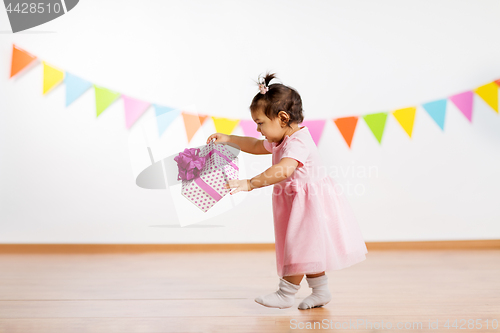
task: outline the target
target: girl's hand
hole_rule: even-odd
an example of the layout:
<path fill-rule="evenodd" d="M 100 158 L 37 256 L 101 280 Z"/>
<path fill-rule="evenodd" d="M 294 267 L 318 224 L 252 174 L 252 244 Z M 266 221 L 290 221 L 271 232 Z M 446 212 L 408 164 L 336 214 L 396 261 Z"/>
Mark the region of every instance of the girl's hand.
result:
<path fill-rule="evenodd" d="M 236 179 L 230 179 L 224 186 L 224 188 L 235 188 L 237 189 L 230 193 L 231 195 L 236 193 L 240 191 L 249 191 L 253 190 L 250 183 L 250 179 L 242 179 L 244 180 Z"/>
<path fill-rule="evenodd" d="M 230 140 L 230 139 L 229 135 L 224 134 L 220 133 L 215 133 L 211 135 L 210 135 L 207 140 L 207 144 L 209 144 L 215 137 L 216 141 L 213 143 L 218 143 L 229 142 Z"/>

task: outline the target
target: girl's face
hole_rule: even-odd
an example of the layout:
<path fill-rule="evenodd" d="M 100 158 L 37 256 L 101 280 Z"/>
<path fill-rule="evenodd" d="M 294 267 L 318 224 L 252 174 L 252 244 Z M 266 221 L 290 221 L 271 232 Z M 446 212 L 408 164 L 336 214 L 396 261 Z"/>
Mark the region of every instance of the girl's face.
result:
<path fill-rule="evenodd" d="M 272 120 L 267 117 L 260 108 L 258 111 L 252 112 L 252 117 L 254 121 L 257 125 L 257 131 L 264 135 L 269 142 L 281 142 L 285 134 L 285 129 L 281 126 L 279 117 L 277 117 Z"/>

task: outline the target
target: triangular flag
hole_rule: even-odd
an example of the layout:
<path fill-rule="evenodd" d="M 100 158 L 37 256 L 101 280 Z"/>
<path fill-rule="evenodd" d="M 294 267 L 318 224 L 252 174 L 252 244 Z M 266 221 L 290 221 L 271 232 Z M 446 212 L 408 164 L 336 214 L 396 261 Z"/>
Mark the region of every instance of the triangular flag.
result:
<path fill-rule="evenodd" d="M 494 81 L 499 87 L 500 85 L 500 79 L 496 80 Z"/>
<path fill-rule="evenodd" d="M 473 92 L 471 91 L 467 91 L 462 93 L 451 96 L 449 98 L 470 122 L 472 122 L 472 116 Z"/>
<path fill-rule="evenodd" d="M 351 147 L 351 144 L 352 140 L 355 130 L 357 124 L 358 118 L 357 116 L 352 116 L 350 117 L 345 117 L 333 119 L 333 120 L 343 137 L 349 148 Z"/>
<path fill-rule="evenodd" d="M 98 86 L 94 84 L 95 95 L 96 109 L 96 118 L 120 96 L 120 93 L 113 91 L 103 87 Z"/>
<path fill-rule="evenodd" d="M 306 120 L 301 123 L 301 125 L 305 126 L 309 129 L 314 142 L 315 142 L 316 146 L 318 146 L 326 121 L 326 119 L 322 120 Z"/>
<path fill-rule="evenodd" d="M 21 49 L 14 45 L 13 46 L 12 53 L 11 68 L 10 79 L 34 61 L 37 57 Z"/>
<path fill-rule="evenodd" d="M 437 124 L 443 131 L 444 129 L 445 116 L 447 104 L 447 99 L 440 99 L 442 100 L 438 100 L 422 104 L 422 106 Z"/>
<path fill-rule="evenodd" d="M 188 143 L 190 142 L 192 138 L 204 122 L 208 116 L 206 115 L 202 115 L 192 114 L 184 112 L 182 112 Z"/>
<path fill-rule="evenodd" d="M 180 114 L 181 110 L 172 108 L 170 107 L 162 106 L 154 104 L 155 113 L 156 115 L 156 119 L 160 138 L 164 132 L 177 117 Z"/>
<path fill-rule="evenodd" d="M 409 107 L 407 108 L 399 109 L 392 112 L 392 113 L 397 120 L 409 136 L 411 139 L 411 137 L 414 121 L 416 111 L 416 107 Z"/>
<path fill-rule="evenodd" d="M 200 120 L 200 124 L 203 125 L 203 124 L 208 117 L 208 115 L 200 115 L 198 116 Z"/>
<path fill-rule="evenodd" d="M 381 142 L 387 117 L 387 112 L 379 112 L 381 113 L 377 113 L 365 115 L 364 114 L 363 118 L 379 143 L 380 144 L 382 143 Z"/>
<path fill-rule="evenodd" d="M 257 126 L 255 122 L 252 120 L 240 120 L 239 125 L 242 129 L 245 136 L 253 137 L 258 139 L 262 139 L 262 134 L 256 130 Z"/>
<path fill-rule="evenodd" d="M 484 101 L 498 113 L 498 85 L 494 82 L 492 82 L 481 86 L 474 90 Z"/>
<path fill-rule="evenodd" d="M 68 106 L 78 98 L 92 86 L 92 83 L 70 73 L 66 72 L 64 79 L 64 81 L 66 88 L 66 107 Z"/>
<path fill-rule="evenodd" d="M 215 126 L 216 132 L 222 133 L 228 135 L 230 135 L 234 129 L 238 124 L 240 120 L 238 119 L 233 119 L 218 117 L 214 117 L 212 116 L 213 121 Z"/>
<path fill-rule="evenodd" d="M 125 120 L 127 129 L 129 129 L 148 108 L 151 104 L 148 102 L 136 99 L 123 95 L 122 96 L 124 102 Z"/>
<path fill-rule="evenodd" d="M 64 80 L 64 72 L 54 67 L 49 65 L 44 61 L 42 61 L 43 65 L 43 94 L 45 94 L 56 86 Z"/>

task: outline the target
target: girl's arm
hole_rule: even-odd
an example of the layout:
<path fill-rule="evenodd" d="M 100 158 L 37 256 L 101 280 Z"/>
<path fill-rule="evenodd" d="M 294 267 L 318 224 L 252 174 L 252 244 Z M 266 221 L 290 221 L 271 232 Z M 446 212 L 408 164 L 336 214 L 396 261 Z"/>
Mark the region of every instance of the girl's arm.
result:
<path fill-rule="evenodd" d="M 232 135 L 229 135 L 229 139 L 228 144 L 234 147 L 238 148 L 242 151 L 252 154 L 271 154 L 263 145 L 264 140 L 260 140 L 252 137 Z"/>
<path fill-rule="evenodd" d="M 262 173 L 247 181 L 249 182 L 250 190 L 257 188 L 271 185 L 282 181 L 286 179 L 294 172 L 300 162 L 292 158 L 285 157 L 281 159 L 279 163 L 273 165 Z"/>
<path fill-rule="evenodd" d="M 262 187 L 274 184 L 282 181 L 289 177 L 295 170 L 299 163 L 296 159 L 285 157 L 280 160 L 280 162 L 272 166 L 262 173 L 256 176 L 251 179 L 229 179 L 227 183 L 223 186 L 226 188 L 236 188 L 233 192 L 229 193 L 232 195 L 240 191 L 250 191 L 256 188 Z"/>

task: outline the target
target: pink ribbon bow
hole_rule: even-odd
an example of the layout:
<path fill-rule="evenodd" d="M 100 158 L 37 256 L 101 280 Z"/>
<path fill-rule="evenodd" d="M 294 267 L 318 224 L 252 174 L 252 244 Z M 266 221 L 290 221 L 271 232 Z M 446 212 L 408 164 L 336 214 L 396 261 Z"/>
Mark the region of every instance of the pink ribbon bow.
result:
<path fill-rule="evenodd" d="M 199 156 L 200 150 L 199 148 L 187 148 L 177 156 L 173 158 L 177 163 L 179 172 L 177 180 L 190 180 L 199 176 L 200 171 L 202 170 L 206 162 L 207 157 L 205 156 L 203 157 Z"/>
<path fill-rule="evenodd" d="M 262 84 L 259 84 L 259 89 L 261 94 L 265 94 L 268 90 L 269 92 L 269 87 L 266 87 L 264 83 L 260 83 Z"/>

